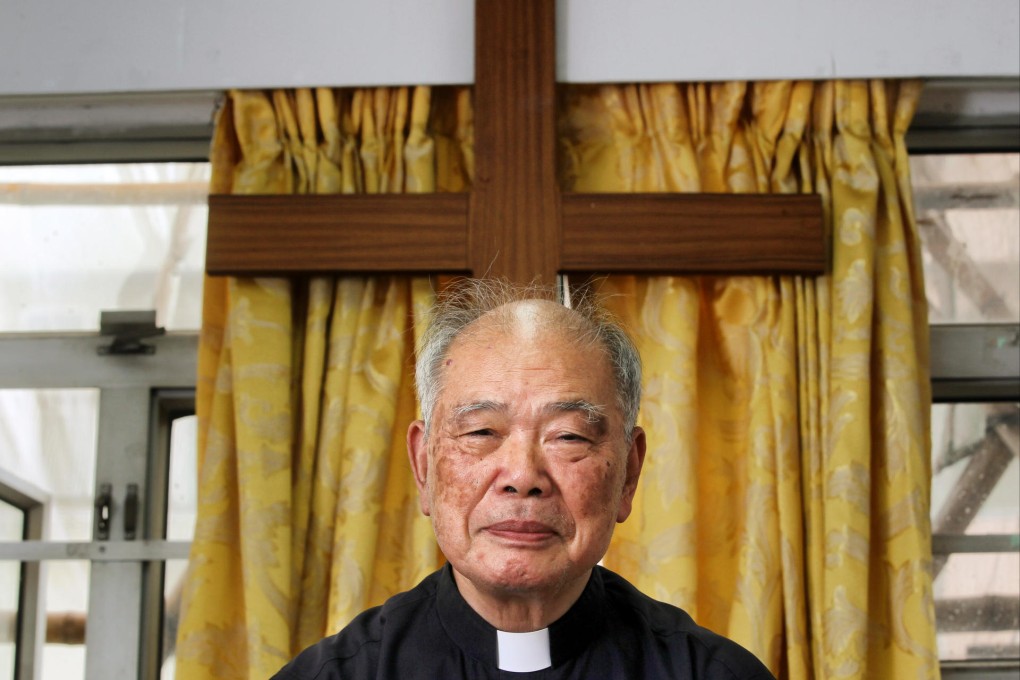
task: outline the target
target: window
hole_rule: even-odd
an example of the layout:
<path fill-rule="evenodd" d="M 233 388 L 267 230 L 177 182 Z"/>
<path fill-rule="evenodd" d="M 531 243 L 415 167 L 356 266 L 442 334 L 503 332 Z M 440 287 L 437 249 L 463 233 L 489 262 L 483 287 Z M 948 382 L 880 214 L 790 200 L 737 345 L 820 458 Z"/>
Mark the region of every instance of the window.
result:
<path fill-rule="evenodd" d="M 209 167 L 208 163 L 119 164 L 0 167 L 0 239 L 5 245 L 0 251 L 0 269 L 3 273 L 4 296 L 0 296 L 0 332 L 74 331 L 99 329 L 99 310 L 156 309 L 157 325 L 173 330 L 197 330 L 200 324 Z"/>
<path fill-rule="evenodd" d="M 0 255 L 0 276 L 5 294 L 0 297 L 0 678 L 171 678 L 173 671 L 172 644 L 179 587 L 188 552 L 195 507 L 194 382 L 204 254 L 205 198 L 209 169 L 206 163 L 148 163 L 62 166 L 0 167 L 0 236 L 6 244 Z M 130 354 L 110 352 L 113 336 L 101 336 L 100 319 L 103 310 L 154 310 L 152 325 L 169 331 L 141 341 L 153 350 Z"/>
<path fill-rule="evenodd" d="M 1015 677 L 1020 664 L 1020 420 L 1020 153 L 919 155 L 912 158 L 916 210 L 922 239 L 932 345 L 932 507 L 934 588 L 939 651 L 944 677 Z"/>

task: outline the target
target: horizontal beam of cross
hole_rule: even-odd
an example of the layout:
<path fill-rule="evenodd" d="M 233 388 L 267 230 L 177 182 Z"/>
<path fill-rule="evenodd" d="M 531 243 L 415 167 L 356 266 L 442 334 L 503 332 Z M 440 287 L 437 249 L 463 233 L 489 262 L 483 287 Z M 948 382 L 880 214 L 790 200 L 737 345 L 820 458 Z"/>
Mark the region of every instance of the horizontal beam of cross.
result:
<path fill-rule="evenodd" d="M 813 195 L 607 194 L 563 194 L 557 271 L 564 273 L 596 272 L 667 273 L 775 273 L 818 274 L 824 272 L 826 259 L 819 198 Z M 211 196 L 207 269 L 210 274 L 259 275 L 339 272 L 400 272 L 486 274 L 471 266 L 488 256 L 469 253 L 468 222 L 468 194 L 387 195 Z"/>

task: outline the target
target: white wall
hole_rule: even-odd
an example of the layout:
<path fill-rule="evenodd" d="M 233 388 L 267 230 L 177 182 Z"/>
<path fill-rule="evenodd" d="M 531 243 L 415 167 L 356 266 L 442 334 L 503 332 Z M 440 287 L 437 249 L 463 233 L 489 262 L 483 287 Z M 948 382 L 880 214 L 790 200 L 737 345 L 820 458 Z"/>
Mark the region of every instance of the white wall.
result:
<path fill-rule="evenodd" d="M 896 76 L 1015 76 L 1020 74 L 1020 2 L 1013 0 L 624 0 L 567 0 L 560 5 L 562 65 L 561 79 L 573 81 L 739 80 L 802 79 Z"/>
<path fill-rule="evenodd" d="M 0 5 L 0 95 L 205 90 L 241 87 L 431 83 L 464 83 L 472 81 L 473 7 L 472 0 L 192 0 L 4 0 Z M 1020 70 L 1020 3 L 1013 0 L 627 0 L 559 0 L 559 79 L 565 81 L 623 81 L 818 78 L 870 76 L 1019 76 Z"/>

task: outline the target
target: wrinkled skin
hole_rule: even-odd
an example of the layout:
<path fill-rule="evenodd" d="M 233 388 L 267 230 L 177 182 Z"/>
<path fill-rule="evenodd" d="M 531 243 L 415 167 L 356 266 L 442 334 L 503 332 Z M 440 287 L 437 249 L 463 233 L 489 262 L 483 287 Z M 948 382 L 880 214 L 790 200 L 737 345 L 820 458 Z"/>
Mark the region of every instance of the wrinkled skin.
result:
<path fill-rule="evenodd" d="M 644 433 L 638 427 L 628 440 L 609 363 L 601 350 L 578 342 L 548 321 L 566 312 L 558 304 L 533 301 L 514 304 L 515 323 L 510 326 L 481 319 L 453 343 L 445 361 L 442 384 L 427 437 L 421 420 L 410 425 L 407 445 L 423 512 L 431 517 L 439 545 L 453 567 L 459 590 L 471 606 L 498 629 L 516 631 L 541 629 L 566 612 L 584 588 L 591 570 L 607 549 L 615 524 L 628 518 L 645 451 Z"/>

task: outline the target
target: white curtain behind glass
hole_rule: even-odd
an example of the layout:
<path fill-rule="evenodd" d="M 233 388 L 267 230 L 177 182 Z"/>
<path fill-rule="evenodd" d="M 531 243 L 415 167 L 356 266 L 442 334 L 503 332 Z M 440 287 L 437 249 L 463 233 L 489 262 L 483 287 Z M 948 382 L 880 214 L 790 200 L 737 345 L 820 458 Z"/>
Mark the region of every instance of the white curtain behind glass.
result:
<path fill-rule="evenodd" d="M 157 323 L 171 330 L 196 330 L 200 327 L 202 278 L 207 207 L 206 203 L 209 169 L 208 163 L 147 164 L 0 167 L 0 273 L 4 294 L 0 298 L 0 331 L 98 330 L 100 310 L 156 309 Z"/>

